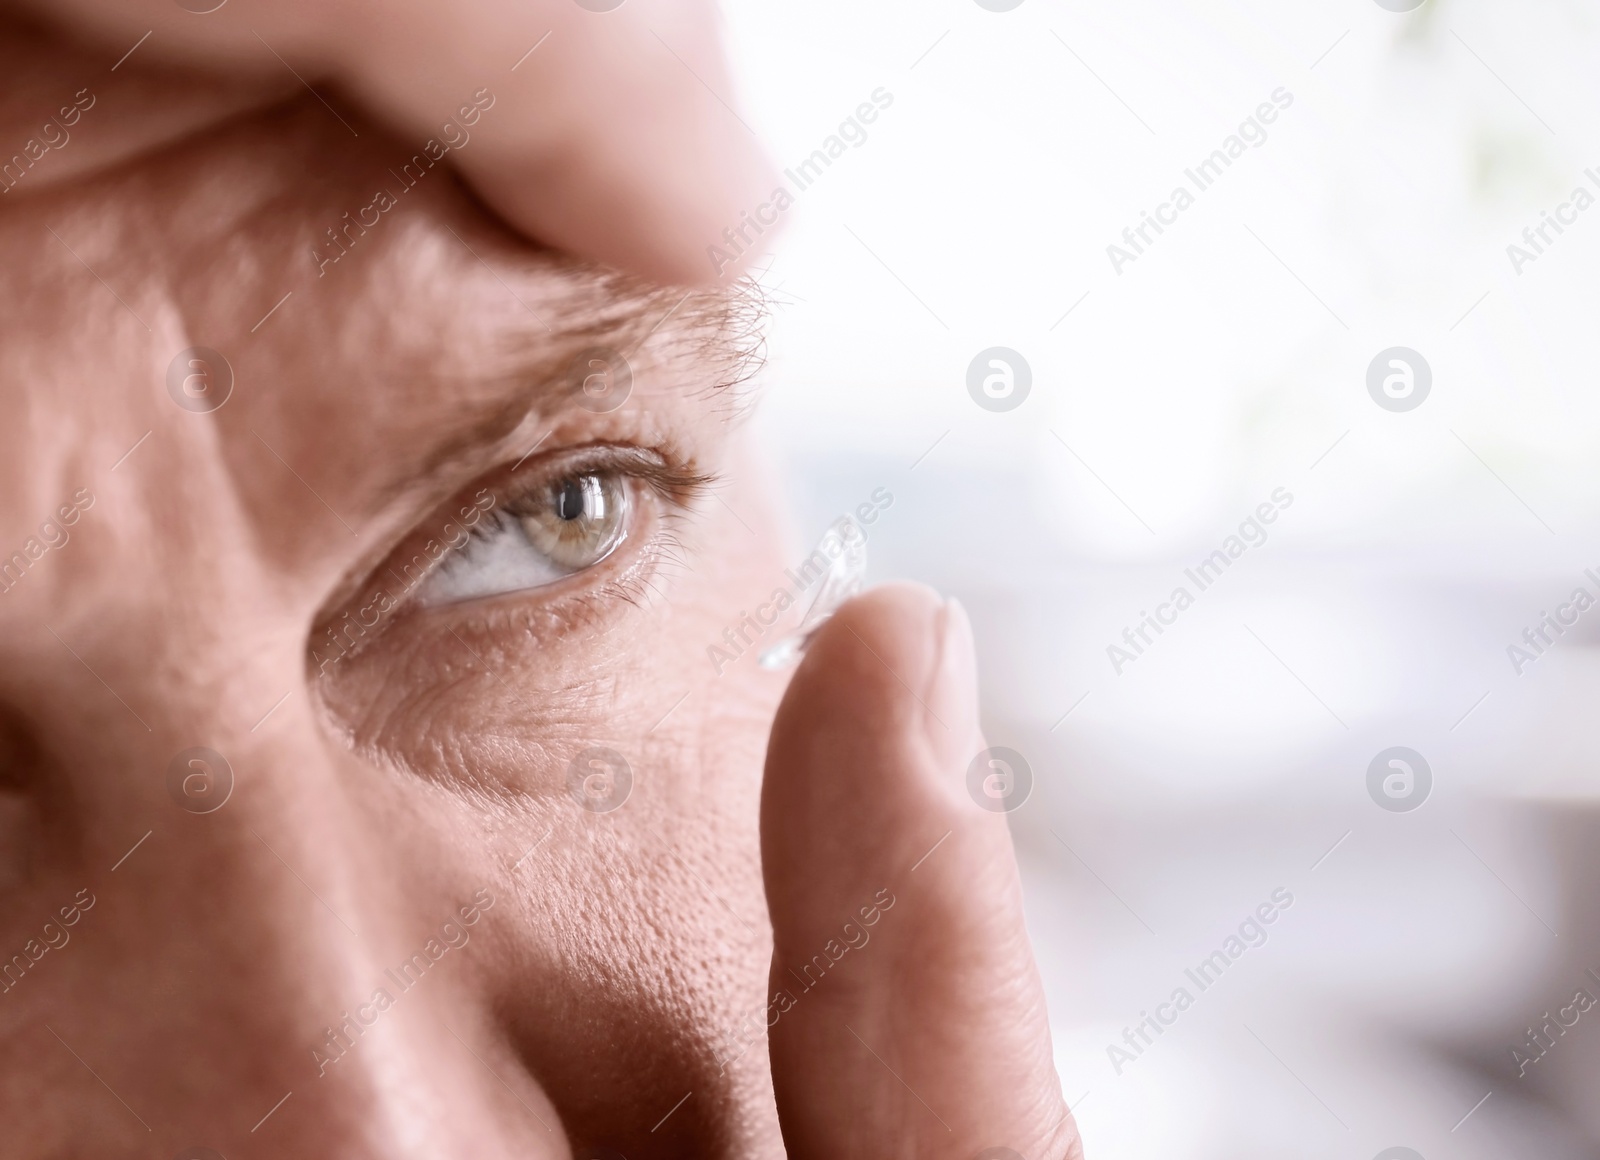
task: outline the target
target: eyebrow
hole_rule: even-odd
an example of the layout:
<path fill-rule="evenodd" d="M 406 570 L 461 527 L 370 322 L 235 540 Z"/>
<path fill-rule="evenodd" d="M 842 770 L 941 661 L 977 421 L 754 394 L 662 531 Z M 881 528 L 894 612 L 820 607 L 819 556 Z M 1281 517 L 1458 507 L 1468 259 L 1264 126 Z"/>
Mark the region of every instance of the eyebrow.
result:
<path fill-rule="evenodd" d="M 747 411 L 751 394 L 745 389 L 764 364 L 764 324 L 769 312 L 767 293 L 755 282 L 743 280 L 723 288 L 700 290 L 655 286 L 627 274 L 555 257 L 550 267 L 538 273 L 559 285 L 560 299 L 544 301 L 540 312 L 522 304 L 540 324 L 510 331 L 500 352 L 489 352 L 490 371 L 477 370 L 455 383 L 483 414 L 465 426 L 442 425 L 418 467 L 423 474 L 442 472 L 503 441 L 534 412 L 553 407 L 572 387 L 570 374 L 575 358 L 596 347 L 620 354 L 635 373 L 642 362 L 695 367 L 705 386 L 693 393 L 703 400 L 716 399 L 735 418 Z M 451 394 L 450 384 L 431 383 L 426 389 Z M 508 284 L 507 293 L 523 300 Z M 577 405 L 568 399 L 561 410 Z"/>
<path fill-rule="evenodd" d="M 473 478 L 512 461 L 499 462 L 507 440 L 533 414 L 546 409 L 554 417 L 576 405 L 569 401 L 558 410 L 550 405 L 568 388 L 565 373 L 575 357 L 590 346 L 609 346 L 633 358 L 648 349 L 650 364 L 692 365 L 706 385 L 692 395 L 726 408 L 730 419 L 739 419 L 749 406 L 749 392 L 742 390 L 763 365 L 767 295 L 756 283 L 744 282 L 713 290 L 694 291 L 657 287 L 634 277 L 546 253 L 522 273 L 531 285 L 548 279 L 546 326 L 510 327 L 500 350 L 491 352 L 492 371 L 472 370 L 453 382 L 428 372 L 411 384 L 413 395 L 397 389 L 391 400 L 395 409 L 437 415 L 407 468 L 384 479 L 369 498 L 370 511 L 412 511 L 366 547 L 327 601 L 331 607 L 387 556 L 410 523 Z M 453 396 L 452 385 L 462 389 L 473 418 L 454 422 L 438 412 L 442 401 Z M 518 450 L 524 461 L 538 447 Z"/>

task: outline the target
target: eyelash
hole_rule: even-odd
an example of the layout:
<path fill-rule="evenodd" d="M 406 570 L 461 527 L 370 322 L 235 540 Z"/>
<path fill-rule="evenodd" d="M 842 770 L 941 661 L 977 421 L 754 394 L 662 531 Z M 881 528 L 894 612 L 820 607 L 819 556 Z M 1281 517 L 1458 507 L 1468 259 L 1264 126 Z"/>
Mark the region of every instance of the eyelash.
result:
<path fill-rule="evenodd" d="M 507 479 L 459 493 L 443 510 L 446 514 L 439 536 L 428 536 L 429 520 L 402 540 L 359 588 L 358 596 L 322 624 L 324 628 L 313 641 L 312 660 L 326 669 L 325 655 L 333 644 L 339 660 L 363 651 L 399 616 L 417 610 L 414 593 L 445 559 L 496 532 L 498 524 L 485 518 L 491 512 L 518 512 L 558 480 L 581 474 L 610 474 L 633 486 L 646 486 L 664 503 L 668 517 L 686 515 L 696 500 L 717 484 L 718 476 L 675 463 L 662 452 L 621 445 L 596 444 L 555 453 Z M 567 591 L 561 595 L 587 611 L 617 600 L 640 605 L 663 563 L 683 559 L 683 544 L 668 521 L 663 521 L 634 550 L 636 562 L 619 576 L 591 591 Z M 410 582 L 394 570 L 409 553 L 413 562 L 428 542 L 442 540 L 452 526 L 466 533 Z M 495 499 L 470 526 L 463 527 L 458 512 L 481 506 L 485 494 Z M 347 647 L 335 643 L 353 613 L 360 628 Z M 485 598 L 489 602 L 517 595 L 525 600 L 541 590 L 537 588 Z M 384 572 L 400 585 L 399 599 L 391 598 Z M 369 623 L 364 615 L 385 600 L 375 620 Z"/>
<path fill-rule="evenodd" d="M 680 533 L 683 519 L 691 513 L 695 504 L 722 482 L 719 475 L 677 466 L 663 459 L 635 465 L 632 470 L 614 468 L 628 483 L 650 487 L 655 496 L 663 502 L 667 518 L 659 522 L 653 536 L 641 541 L 637 548 L 639 565 L 628 569 L 597 591 L 583 594 L 580 599 L 591 608 L 609 601 L 619 601 L 636 606 L 644 605 L 652 584 L 669 564 L 687 567 L 687 549 Z M 563 474 L 582 469 L 568 466 Z"/>
<path fill-rule="evenodd" d="M 544 502 L 552 486 L 571 477 L 587 475 L 613 476 L 631 488 L 647 488 L 667 505 L 670 513 L 684 513 L 717 481 L 714 476 L 676 464 L 658 452 L 622 445 L 598 444 L 565 450 L 551 455 L 546 461 L 524 469 L 508 481 L 476 489 L 474 495 L 490 494 L 494 501 L 466 532 L 466 538 L 450 548 L 445 558 L 464 551 L 470 544 L 486 542 L 501 531 L 501 525 L 490 515 L 517 517 L 533 512 Z M 457 509 L 471 501 L 457 499 Z"/>
<path fill-rule="evenodd" d="M 657 495 L 678 509 L 686 509 L 717 481 L 715 476 L 675 466 L 664 460 L 651 458 L 635 450 L 602 445 L 594 449 L 595 454 L 566 453 L 558 464 L 544 466 L 530 476 L 500 489 L 500 500 L 490 509 L 518 516 L 533 510 L 535 501 L 556 482 L 584 474 L 614 475 L 632 483 L 649 485 Z M 481 521 L 468 530 L 468 538 L 485 539 L 492 532 Z"/>

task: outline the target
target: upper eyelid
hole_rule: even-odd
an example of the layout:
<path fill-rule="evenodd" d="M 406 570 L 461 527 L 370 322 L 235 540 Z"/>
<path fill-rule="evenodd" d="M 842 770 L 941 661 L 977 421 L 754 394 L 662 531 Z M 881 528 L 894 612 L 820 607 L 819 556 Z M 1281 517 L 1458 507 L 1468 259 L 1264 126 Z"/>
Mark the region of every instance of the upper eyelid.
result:
<path fill-rule="evenodd" d="M 508 506 L 536 494 L 541 488 L 573 475 L 607 472 L 637 478 L 654 485 L 658 491 L 684 506 L 716 481 L 716 477 L 675 463 L 660 451 L 622 444 L 594 443 L 552 451 L 507 473 L 504 469 L 479 478 L 482 482 L 471 486 L 473 496 L 489 492 L 496 500 L 484 513 L 505 511 Z M 443 517 L 445 527 L 456 520 L 453 513 L 469 502 L 465 488 L 428 518 Z M 424 533 L 428 522 L 426 518 L 402 535 L 382 560 L 387 560 Z M 481 518 L 468 532 L 473 535 L 481 524 Z"/>
<path fill-rule="evenodd" d="M 717 475 L 674 463 L 658 452 L 617 444 L 592 444 L 553 453 L 549 460 L 529 470 L 518 471 L 515 477 L 488 489 L 503 497 L 496 509 L 503 510 L 509 504 L 536 493 L 539 488 L 573 475 L 609 472 L 641 480 L 652 485 L 665 497 L 684 507 L 717 482 Z"/>

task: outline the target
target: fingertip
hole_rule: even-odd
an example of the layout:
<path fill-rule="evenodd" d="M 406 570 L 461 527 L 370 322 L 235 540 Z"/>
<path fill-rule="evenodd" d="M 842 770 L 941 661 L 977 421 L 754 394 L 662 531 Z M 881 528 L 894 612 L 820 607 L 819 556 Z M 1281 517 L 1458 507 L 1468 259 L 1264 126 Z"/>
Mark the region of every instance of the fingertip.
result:
<path fill-rule="evenodd" d="M 808 681 L 820 679 L 838 695 L 846 690 L 881 721 L 902 723 L 907 731 L 921 733 L 937 770 L 947 773 L 952 762 L 965 762 L 963 755 L 978 735 L 976 656 L 970 621 L 958 599 L 946 599 L 928 585 L 902 581 L 882 584 L 847 602 L 818 633 L 802 666 Z"/>
<path fill-rule="evenodd" d="M 814 636 L 781 704 L 771 733 L 764 796 L 764 824 L 785 832 L 814 817 L 836 817 L 847 809 L 864 829 L 920 841 L 921 825 L 899 834 L 913 819 L 948 825 L 975 811 L 965 788 L 965 768 L 984 745 L 978 723 L 976 675 L 972 634 L 964 609 L 924 585 L 900 582 L 877 586 L 846 603 Z"/>
<path fill-rule="evenodd" d="M 865 663 L 875 655 L 880 666 L 920 685 L 936 666 L 946 602 L 935 590 L 923 583 L 896 581 L 875 586 L 849 600 L 814 634 L 795 679 L 799 683 L 821 669 L 873 670 Z"/>
<path fill-rule="evenodd" d="M 729 288 L 752 271 L 782 232 L 786 220 L 771 207 L 782 182 L 755 137 L 737 124 L 677 135 L 678 148 L 665 156 L 663 143 L 633 144 L 629 155 L 616 157 L 600 171 L 604 157 L 593 158 L 595 172 L 584 174 L 560 221 L 547 234 L 562 248 L 642 276 L 655 283 L 703 289 Z"/>

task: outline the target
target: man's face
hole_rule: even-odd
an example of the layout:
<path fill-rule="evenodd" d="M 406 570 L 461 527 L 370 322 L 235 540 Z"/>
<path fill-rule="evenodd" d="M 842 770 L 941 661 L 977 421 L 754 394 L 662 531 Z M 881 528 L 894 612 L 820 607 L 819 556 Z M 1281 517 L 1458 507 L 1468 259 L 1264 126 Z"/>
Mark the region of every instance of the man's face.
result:
<path fill-rule="evenodd" d="M 230 1156 L 564 1156 L 570 1140 L 629 1156 L 781 1155 L 763 1050 L 722 1065 L 746 1015 L 762 1008 L 769 946 L 755 829 L 761 756 L 782 679 L 760 673 L 745 632 L 734 664 L 713 666 L 707 652 L 782 582 L 783 559 L 738 438 L 754 319 L 744 303 L 642 287 L 536 250 L 496 225 L 424 146 L 336 116 L 311 95 L 265 108 L 238 92 L 169 86 L 61 51 L 7 104 L 5 132 L 22 140 L 87 88 L 71 139 L 0 198 L 4 380 L 0 387 L 0 475 L 3 485 L 0 700 L 0 1114 L 10 1155 L 169 1157 L 196 1145 Z M 114 157 L 121 139 L 151 146 L 69 177 L 75 158 Z M 620 387 L 618 352 L 631 368 L 631 394 L 611 410 Z M 142 138 L 136 112 L 166 110 Z"/>

